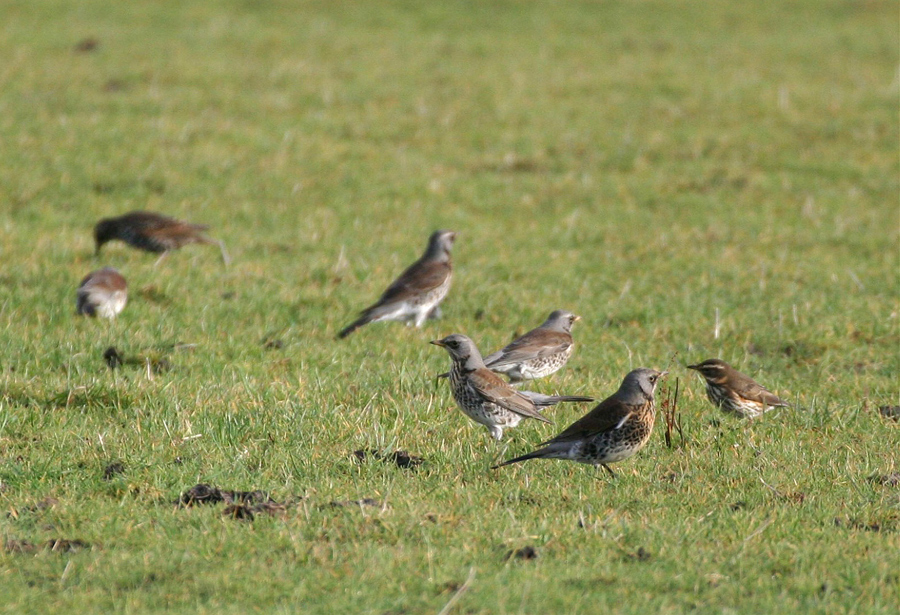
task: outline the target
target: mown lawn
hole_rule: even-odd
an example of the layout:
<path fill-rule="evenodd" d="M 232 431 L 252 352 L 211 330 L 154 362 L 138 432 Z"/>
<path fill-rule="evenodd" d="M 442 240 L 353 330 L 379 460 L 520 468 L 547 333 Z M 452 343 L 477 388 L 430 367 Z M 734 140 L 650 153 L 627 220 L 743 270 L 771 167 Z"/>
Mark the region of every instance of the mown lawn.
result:
<path fill-rule="evenodd" d="M 897 2 L 447 1 L 123 3 L 33 0 L 5 2 L 0 28 L 0 457 L 0 612 L 567 613 L 896 613 L 900 591 L 900 425 L 878 409 L 899 404 L 900 152 Z M 499 443 L 457 411 L 440 373 L 450 365 L 446 353 L 426 342 L 453 332 L 466 333 L 487 353 L 538 324 L 556 307 L 578 312 L 575 353 L 568 366 L 535 389 L 607 397 L 634 366 L 669 367 L 668 392 L 678 383 L 684 435 L 667 448 L 661 423 L 644 452 L 617 466 L 618 478 L 573 464 L 543 460 L 491 471 L 493 462 L 532 449 L 590 409 L 586 403 L 548 410 L 554 425 L 525 422 Z M 440 319 L 417 330 L 394 323 L 369 325 L 339 343 L 333 337 L 421 252 L 436 227 L 457 230 L 454 285 Z M 95 259 L 91 230 L 97 219 L 141 208 L 211 225 L 234 259 L 226 269 L 214 248 L 190 246 L 164 260 L 112 243 Z M 682 366 L 714 356 L 727 360 L 795 404 L 752 422 L 729 420 L 709 405 L 698 377 Z M 85 273 L 105 265 L 117 267 L 130 281 L 130 302 L 117 322 L 98 322 L 74 316 L 75 288 Z M 198 482 L 224 490 L 265 491 L 275 504 L 264 505 L 174 505 Z M 110 371 L 101 356 L 110 345 L 139 363 Z M 400 467 L 388 456 L 399 449 L 422 459 L 417 467 Z"/>

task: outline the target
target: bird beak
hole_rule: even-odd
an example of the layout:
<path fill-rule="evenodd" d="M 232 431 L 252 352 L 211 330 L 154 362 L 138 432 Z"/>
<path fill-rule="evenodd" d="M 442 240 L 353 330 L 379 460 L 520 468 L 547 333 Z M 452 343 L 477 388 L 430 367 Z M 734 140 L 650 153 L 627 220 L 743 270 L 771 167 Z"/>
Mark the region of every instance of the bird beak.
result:
<path fill-rule="evenodd" d="M 429 343 L 438 346 L 445 347 L 445 345 L 442 340 L 433 340 Z"/>
<path fill-rule="evenodd" d="M 668 369 L 664 371 L 659 374 L 659 378 L 663 378 L 667 376 L 669 373 Z"/>
<path fill-rule="evenodd" d="M 699 371 L 699 365 L 695 364 L 696 365 L 686 365 L 687 368 L 692 370 Z"/>
<path fill-rule="evenodd" d="M 581 316 L 577 315 L 575 315 L 574 319 L 575 321 L 579 321 L 581 320 Z"/>

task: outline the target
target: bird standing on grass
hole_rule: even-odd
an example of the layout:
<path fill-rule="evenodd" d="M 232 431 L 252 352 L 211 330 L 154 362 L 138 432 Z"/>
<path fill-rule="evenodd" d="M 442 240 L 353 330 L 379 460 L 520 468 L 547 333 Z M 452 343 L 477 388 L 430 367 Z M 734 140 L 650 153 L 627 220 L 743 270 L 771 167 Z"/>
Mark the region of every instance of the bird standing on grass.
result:
<path fill-rule="evenodd" d="M 124 308 L 127 302 L 127 283 L 124 277 L 115 269 L 110 266 L 90 273 L 82 280 L 77 290 L 77 313 L 81 315 L 96 316 L 109 319 L 115 318 Z"/>
<path fill-rule="evenodd" d="M 566 459 L 581 463 L 604 467 L 610 474 L 615 475 L 607 464 L 627 459 L 639 451 L 649 440 L 654 425 L 656 413 L 654 395 L 659 379 L 668 373 L 646 368 L 639 368 L 627 374 L 617 392 L 603 401 L 587 414 L 551 440 L 542 443 L 543 448 L 501 463 L 495 468 L 535 458 Z"/>
<path fill-rule="evenodd" d="M 456 235 L 455 231 L 439 230 L 432 233 L 425 253 L 414 263 L 407 268 L 383 293 L 378 302 L 362 311 L 360 317 L 341 331 L 337 337 L 344 338 L 363 325 L 383 320 L 404 321 L 419 328 L 431 314 L 437 312 L 439 305 L 449 292 L 452 276 L 451 251 Z"/>
<path fill-rule="evenodd" d="M 726 413 L 730 413 L 742 418 L 755 418 L 774 407 L 786 407 L 790 405 L 760 385 L 748 376 L 736 370 L 727 363 L 719 359 L 709 359 L 698 364 L 686 366 L 698 372 L 705 380 L 707 396 L 712 403 Z"/>
<path fill-rule="evenodd" d="M 544 323 L 515 340 L 502 349 L 484 358 L 485 366 L 493 371 L 507 375 L 511 383 L 516 384 L 526 380 L 542 378 L 553 374 L 565 365 L 573 352 L 574 346 L 571 330 L 573 325 L 581 317 L 564 310 L 553 311 Z"/>
<path fill-rule="evenodd" d="M 153 212 L 135 211 L 118 217 L 102 219 L 96 225 L 94 231 L 96 246 L 96 254 L 99 254 L 103 245 L 112 240 L 119 240 L 139 249 L 155 253 L 162 253 L 157 263 L 161 262 L 170 251 L 192 243 L 219 245 L 223 261 L 227 266 L 230 261 L 223 242 L 209 238 L 204 233 L 210 226 L 185 222 Z"/>
<path fill-rule="evenodd" d="M 548 407 L 560 402 L 576 402 L 593 401 L 591 397 L 571 396 L 553 396 L 527 391 L 516 390 L 485 366 L 479 351 L 470 338 L 460 334 L 454 334 L 430 343 L 446 348 L 453 362 L 449 375 L 453 395 L 461 411 L 474 421 L 487 427 L 492 437 L 499 441 L 502 437 L 503 430 L 517 426 L 523 418 L 531 418 L 547 423 L 551 422 L 539 412 L 539 408 Z"/>

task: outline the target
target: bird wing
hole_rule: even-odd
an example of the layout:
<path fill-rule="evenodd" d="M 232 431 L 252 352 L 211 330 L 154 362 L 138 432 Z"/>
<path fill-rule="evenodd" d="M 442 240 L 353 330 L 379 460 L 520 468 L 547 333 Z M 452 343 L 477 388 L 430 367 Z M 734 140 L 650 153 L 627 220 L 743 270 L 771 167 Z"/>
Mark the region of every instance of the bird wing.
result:
<path fill-rule="evenodd" d="M 763 387 L 751 379 L 747 378 L 747 382 L 743 383 L 734 390 L 737 394 L 746 399 L 764 404 L 768 406 L 789 406 L 789 404 L 767 389 Z"/>
<path fill-rule="evenodd" d="M 205 231 L 210 229 L 209 225 L 184 222 L 168 216 L 151 212 L 139 211 L 124 215 L 122 220 L 146 232 L 151 233 L 162 231 L 172 232 L 178 230 L 187 233 Z"/>
<path fill-rule="evenodd" d="M 572 344 L 572 337 L 566 333 L 536 329 L 517 339 L 502 349 L 485 358 L 484 363 L 490 367 L 500 367 L 510 364 L 516 364 L 525 360 L 551 356 L 566 351 Z"/>
<path fill-rule="evenodd" d="M 406 269 L 384 292 L 376 305 L 403 300 L 410 296 L 418 293 L 427 292 L 440 286 L 444 283 L 451 272 L 450 262 L 424 261 L 420 259 Z"/>
<path fill-rule="evenodd" d="M 501 378 L 486 368 L 479 368 L 467 374 L 470 384 L 484 400 L 495 404 L 523 416 L 536 419 L 545 422 L 551 422 L 538 411 L 530 399 L 511 387 Z"/>
<path fill-rule="evenodd" d="M 573 423 L 557 436 L 542 444 L 577 441 L 605 432 L 622 428 L 630 418 L 636 414 L 636 408 L 611 397 L 603 401 L 582 418 Z"/>
<path fill-rule="evenodd" d="M 121 217 L 123 221 L 149 232 L 180 227 L 185 229 L 189 229 L 195 231 L 209 231 L 209 224 L 194 224 L 190 222 L 184 222 L 171 217 L 149 211 L 134 211 Z"/>

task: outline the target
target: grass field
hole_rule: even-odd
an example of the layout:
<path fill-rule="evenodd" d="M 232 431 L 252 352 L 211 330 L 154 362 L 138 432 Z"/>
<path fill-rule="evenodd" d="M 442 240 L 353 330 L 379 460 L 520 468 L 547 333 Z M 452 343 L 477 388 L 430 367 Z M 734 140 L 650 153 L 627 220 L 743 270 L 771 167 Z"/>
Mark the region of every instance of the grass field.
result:
<path fill-rule="evenodd" d="M 879 406 L 900 404 L 898 3 L 893 1 L 685 2 L 606 1 L 130 2 L 11 0 L 0 25 L 0 487 L 0 612 L 404 613 L 895 613 L 900 600 L 900 424 L 880 415 Z M 523 423 L 498 444 L 456 409 L 445 382 L 432 377 L 450 366 L 446 353 L 426 342 L 453 332 L 467 333 L 487 352 L 539 323 L 556 307 L 580 313 L 570 365 L 535 388 L 604 398 L 634 366 L 670 367 L 669 390 L 679 381 L 684 436 L 667 448 L 660 423 L 646 450 L 617 466 L 617 479 L 585 466 L 540 460 L 494 471 L 490 465 L 549 438 L 591 408 L 586 403 L 548 410 L 555 424 Z M 393 323 L 369 325 L 340 343 L 333 337 L 421 252 L 435 228 L 456 229 L 455 280 L 441 319 L 417 330 Z M 226 269 L 214 249 L 191 245 L 154 267 L 155 257 L 112 243 L 95 259 L 91 229 L 99 218 L 143 208 L 210 225 L 234 258 Z M 727 360 L 795 404 L 751 423 L 729 420 L 709 406 L 698 377 L 682 365 L 715 356 Z M 85 273 L 105 265 L 117 267 L 130 281 L 130 303 L 116 322 L 75 317 L 75 287 Z M 199 482 L 229 490 L 263 490 L 282 505 L 268 510 L 221 504 L 175 507 L 180 495 Z M 108 346 L 157 366 L 108 369 L 101 356 Z M 370 449 L 384 456 L 401 449 L 423 459 L 414 469 L 353 453 Z"/>

